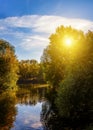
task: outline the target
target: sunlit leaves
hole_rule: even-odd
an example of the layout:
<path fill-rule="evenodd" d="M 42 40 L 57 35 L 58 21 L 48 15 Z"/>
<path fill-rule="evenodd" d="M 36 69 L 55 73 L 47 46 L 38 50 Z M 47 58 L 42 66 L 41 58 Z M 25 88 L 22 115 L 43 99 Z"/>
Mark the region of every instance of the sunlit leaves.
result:
<path fill-rule="evenodd" d="M 18 63 L 17 59 L 15 55 L 14 47 L 10 45 L 11 44 L 6 41 L 2 40 L 0 40 L 0 91 L 7 90 L 5 89 L 13 88 L 11 89 L 15 88 L 17 79 L 18 79 L 17 73 L 18 71 Z"/>
<path fill-rule="evenodd" d="M 19 77 L 20 75 L 19 81 L 22 80 L 26 80 L 24 81 L 29 80 L 31 82 L 32 81 L 33 83 L 34 79 L 37 83 L 37 81 L 41 81 L 42 80 L 43 82 L 43 75 L 42 68 L 41 64 L 40 64 L 35 60 L 23 60 L 19 62 Z"/>
<path fill-rule="evenodd" d="M 71 26 L 67 27 L 61 26 L 57 28 L 55 34 L 52 34 L 49 39 L 50 39 L 50 43 L 48 47 L 45 49 L 41 59 L 41 63 L 42 62 L 44 63 L 44 67 L 46 78 L 49 81 L 54 85 L 54 84 L 56 85 L 57 83 L 57 86 L 62 79 L 63 79 L 64 75 L 65 67 L 67 66 L 71 59 L 73 59 L 79 55 L 77 54 L 80 50 L 79 44 L 83 41 L 84 37 L 84 35 L 82 31 L 79 31 L 70 27 Z M 70 46 L 70 42 L 72 44 L 71 47 L 66 46 L 66 41 Z"/>
<path fill-rule="evenodd" d="M 62 26 L 57 28 L 56 32 L 50 36 L 50 41 L 49 45 L 44 51 L 42 60 L 44 67 L 45 73 L 48 81 L 54 86 L 56 85 L 58 96 L 56 102 L 59 112 L 62 117 L 68 118 L 76 123 L 78 121 L 84 121 L 84 119 L 89 120 L 92 118 L 93 112 L 92 113 L 93 107 L 93 81 L 93 32 L 91 31 L 87 32 L 86 34 L 81 31 L 74 29 L 71 27 L 66 27 Z M 66 41 L 67 43 L 69 45 L 66 45 Z"/>

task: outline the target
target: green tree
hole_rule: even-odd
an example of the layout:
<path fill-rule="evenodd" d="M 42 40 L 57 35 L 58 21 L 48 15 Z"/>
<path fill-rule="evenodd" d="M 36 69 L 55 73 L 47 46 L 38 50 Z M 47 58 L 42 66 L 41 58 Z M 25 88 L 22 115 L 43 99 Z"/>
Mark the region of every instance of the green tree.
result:
<path fill-rule="evenodd" d="M 41 72 L 41 67 L 39 63 L 35 60 L 23 60 L 19 62 L 19 73 L 20 79 L 29 80 L 35 80 L 33 79 L 39 80 L 37 79 L 41 78 L 42 73 Z"/>
<path fill-rule="evenodd" d="M 67 38 L 72 38 L 73 42 L 77 43 L 76 42 L 82 41 L 81 40 L 83 37 L 83 32 L 81 31 L 79 31 L 70 27 L 66 27 L 62 26 L 57 28 L 55 34 L 52 34 L 49 39 L 50 39 L 50 42 L 47 48 L 45 49 L 41 58 L 41 63 L 43 64 L 43 68 L 46 79 L 48 81 L 54 86 L 58 86 L 60 81 L 64 78 L 64 73 L 67 63 L 68 65 L 69 60 L 69 56 L 68 52 L 70 48 L 69 46 L 66 46 L 65 41 Z M 75 43 L 73 46 L 70 51 L 69 53 L 71 54 L 75 51 L 76 51 L 78 50 L 72 48 L 77 48 L 76 47 Z"/>
<path fill-rule="evenodd" d="M 78 117 L 80 116 L 79 113 L 81 111 L 83 115 L 85 113 L 83 113 L 86 109 L 86 114 L 90 115 L 89 114 L 90 112 L 93 108 L 93 96 L 92 98 L 93 92 L 93 87 L 92 89 L 93 81 L 93 57 L 92 59 L 93 53 L 93 32 L 91 32 L 89 31 L 86 35 L 85 33 L 85 37 L 83 41 L 83 42 L 77 45 L 77 50 L 79 50 L 73 53 L 76 53 L 73 57 L 71 53 L 70 60 L 70 61 L 66 67 L 65 74 L 65 76 L 61 83 L 58 93 L 59 97 L 58 98 L 58 104 L 60 111 L 62 115 L 68 115 L 73 117 L 74 115 L 76 118 L 76 112 Z M 72 114 L 73 112 L 73 116 L 71 115 L 69 115 Z M 81 49 L 80 47 L 81 44 Z M 75 115 L 74 114 L 75 112 Z"/>
<path fill-rule="evenodd" d="M 74 29 L 70 27 L 64 27 L 62 26 L 57 28 L 56 32 L 50 36 L 50 42 L 48 46 L 44 51 L 41 61 L 43 63 L 45 75 L 48 81 L 54 85 L 52 86 L 56 86 L 58 87 L 57 92 L 58 96 L 56 100 L 56 102 L 60 115 L 63 117 L 70 119 L 72 122 L 75 121 L 73 124 L 77 122 L 77 121 L 81 122 L 86 121 L 93 121 L 93 94 L 93 87 L 92 89 L 93 83 L 93 32 L 90 31 L 85 34 L 81 31 Z"/>
<path fill-rule="evenodd" d="M 18 63 L 17 59 L 15 55 L 14 47 L 8 43 L 8 42 L 4 40 L 0 40 L 0 91 L 8 89 L 15 88 L 17 79 L 18 79 L 17 73 L 18 71 Z"/>

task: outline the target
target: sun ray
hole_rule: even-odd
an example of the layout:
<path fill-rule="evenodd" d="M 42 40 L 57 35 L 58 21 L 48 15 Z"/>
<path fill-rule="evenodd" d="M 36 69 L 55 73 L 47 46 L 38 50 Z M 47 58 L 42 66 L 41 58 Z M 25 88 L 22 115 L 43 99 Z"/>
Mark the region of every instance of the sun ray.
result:
<path fill-rule="evenodd" d="M 73 39 L 69 37 L 66 37 L 64 40 L 64 44 L 67 46 L 71 46 L 73 43 Z"/>

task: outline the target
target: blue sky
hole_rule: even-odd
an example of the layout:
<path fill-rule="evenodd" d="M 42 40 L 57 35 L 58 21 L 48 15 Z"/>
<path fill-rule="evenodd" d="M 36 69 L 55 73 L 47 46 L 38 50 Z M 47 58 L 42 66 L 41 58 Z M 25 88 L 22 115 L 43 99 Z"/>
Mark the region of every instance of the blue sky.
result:
<path fill-rule="evenodd" d="M 24 59 L 35 59 L 39 61 L 44 49 L 48 44 L 49 42 L 48 37 L 49 39 L 50 34 L 54 33 L 56 28 L 61 25 L 68 26 L 70 25 L 75 28 L 80 29 L 84 31 L 91 30 L 93 30 L 93 1 L 91 0 L 0 0 L 0 38 L 6 40 L 15 46 L 16 54 L 19 60 Z"/>

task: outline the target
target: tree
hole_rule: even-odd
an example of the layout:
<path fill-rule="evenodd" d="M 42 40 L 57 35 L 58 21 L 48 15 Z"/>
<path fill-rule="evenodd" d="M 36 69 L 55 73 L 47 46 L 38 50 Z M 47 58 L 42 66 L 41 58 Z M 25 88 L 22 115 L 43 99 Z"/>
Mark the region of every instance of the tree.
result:
<path fill-rule="evenodd" d="M 29 80 L 33 81 L 34 80 L 38 80 L 42 74 L 41 73 L 41 67 L 39 63 L 35 60 L 23 60 L 19 62 L 19 72 L 20 80 L 23 79 L 21 80 L 25 79 L 23 80 Z"/>
<path fill-rule="evenodd" d="M 12 89 L 15 88 L 17 79 L 18 79 L 17 73 L 18 71 L 18 63 L 17 59 L 15 55 L 14 47 L 8 43 L 8 42 L 4 40 L 0 40 L 0 92 L 4 90 L 12 88 Z"/>
<path fill-rule="evenodd" d="M 50 39 L 50 42 L 47 48 L 45 49 L 41 58 L 41 63 L 43 63 L 43 66 L 46 79 L 48 81 L 54 86 L 58 86 L 60 81 L 64 78 L 64 72 L 65 68 L 69 61 L 69 54 L 68 56 L 69 47 L 66 46 L 65 41 L 66 38 L 72 38 L 73 42 L 73 43 L 76 42 L 82 41 L 81 40 L 84 36 L 83 37 L 83 32 L 81 31 L 79 31 L 70 27 L 71 26 L 67 27 L 62 26 L 57 28 L 55 34 L 52 34 L 49 39 Z M 72 49 L 76 46 L 74 43 L 73 47 L 70 51 L 69 53 L 72 54 L 73 51 L 77 51 Z"/>
<path fill-rule="evenodd" d="M 93 32 L 90 31 L 85 34 L 81 31 L 74 29 L 70 27 L 64 27 L 62 26 L 57 28 L 56 32 L 50 36 L 50 43 L 46 49 L 44 51 L 43 55 L 41 59 L 42 62 L 44 67 L 44 71 L 48 81 L 54 85 L 52 86 L 57 86 L 58 87 L 57 92 L 58 98 L 57 96 L 56 102 L 60 115 L 73 122 L 75 122 L 73 124 L 82 122 L 82 124 L 86 122 L 86 124 L 93 121 L 93 95 L 93 87 L 92 89 L 93 83 Z"/>

